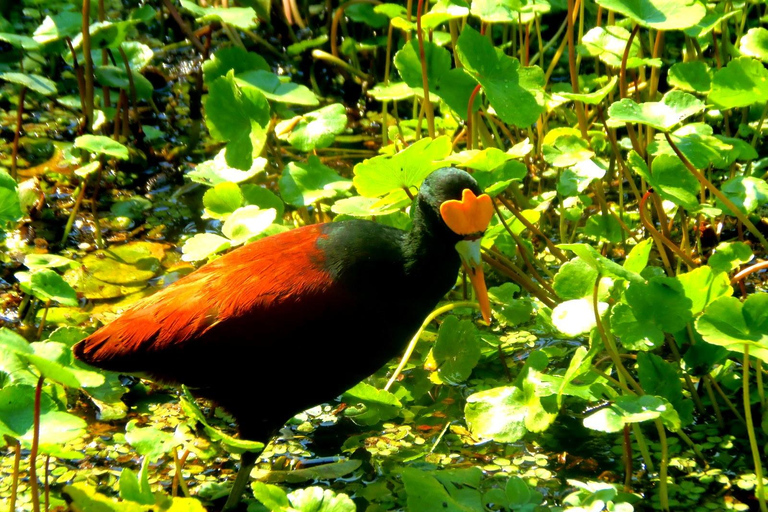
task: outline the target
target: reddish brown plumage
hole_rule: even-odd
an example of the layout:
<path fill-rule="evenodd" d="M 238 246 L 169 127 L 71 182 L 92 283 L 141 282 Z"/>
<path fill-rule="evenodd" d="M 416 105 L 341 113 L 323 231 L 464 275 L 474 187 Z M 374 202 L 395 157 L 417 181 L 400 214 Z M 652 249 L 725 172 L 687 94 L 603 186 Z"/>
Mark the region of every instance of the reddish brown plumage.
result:
<path fill-rule="evenodd" d="M 295 230 L 250 244 L 229 253 L 153 295 L 135 304 L 118 318 L 75 346 L 75 356 L 88 363 L 106 369 L 128 373 L 144 373 L 166 381 L 181 382 L 198 387 L 206 387 L 214 379 L 225 376 L 232 370 L 216 366 L 228 364 L 221 356 L 237 359 L 252 357 L 255 353 L 269 351 L 270 347 L 300 325 L 314 322 L 330 307 L 344 306 L 344 294 L 334 290 L 334 283 L 323 267 L 323 253 L 316 248 L 317 240 L 323 237 L 320 224 Z M 210 368 L 204 373 L 200 371 L 200 356 L 210 363 Z M 255 331 L 258 331 L 258 344 L 254 344 Z"/>

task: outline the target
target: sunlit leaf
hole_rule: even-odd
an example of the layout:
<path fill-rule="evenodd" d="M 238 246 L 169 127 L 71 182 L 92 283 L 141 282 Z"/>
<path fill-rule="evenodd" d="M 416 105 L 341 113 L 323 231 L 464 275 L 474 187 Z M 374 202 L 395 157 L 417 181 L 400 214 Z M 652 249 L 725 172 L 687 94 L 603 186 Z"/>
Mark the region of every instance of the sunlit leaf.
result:
<path fill-rule="evenodd" d="M 543 93 L 544 79 L 544 72 L 538 67 L 523 67 L 518 60 L 504 54 L 493 46 L 489 40 L 467 25 L 458 38 L 457 55 L 466 70 L 483 88 L 484 93 L 500 118 L 504 121 L 519 127 L 526 127 L 534 123 L 544 109 L 544 97 Z"/>
<path fill-rule="evenodd" d="M 26 87 L 35 92 L 42 95 L 47 96 L 53 95 L 57 93 L 56 83 L 45 77 L 39 75 L 14 72 L 9 72 L 7 71 L 0 73 L 0 79 Z"/>
<path fill-rule="evenodd" d="M 286 140 L 295 148 L 307 152 L 330 146 L 334 141 L 336 136 L 345 130 L 347 123 L 346 109 L 341 103 L 335 103 L 317 110 L 280 122 L 275 127 L 275 132 L 280 139 Z"/>
<path fill-rule="evenodd" d="M 742 57 L 729 61 L 727 66 L 717 71 L 714 76 L 711 90 L 707 99 L 722 109 L 727 109 L 747 106 L 768 101 L 768 69 L 758 60 L 748 57 Z"/>
<path fill-rule="evenodd" d="M 693 26 L 703 18 L 707 11 L 705 6 L 697 0 L 597 0 L 598 4 L 605 8 L 619 13 L 630 18 L 635 22 L 645 27 L 663 30 L 685 29 Z"/>

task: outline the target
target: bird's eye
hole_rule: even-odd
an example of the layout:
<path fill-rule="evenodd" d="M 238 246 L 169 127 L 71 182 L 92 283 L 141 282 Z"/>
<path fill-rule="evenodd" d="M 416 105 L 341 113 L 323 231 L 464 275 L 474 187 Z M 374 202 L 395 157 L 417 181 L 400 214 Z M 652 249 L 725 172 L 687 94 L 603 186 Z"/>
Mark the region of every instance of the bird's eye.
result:
<path fill-rule="evenodd" d="M 481 236 L 486 229 L 494 212 L 492 201 L 490 197 L 486 194 L 481 194 L 478 198 L 471 189 L 464 189 L 462 195 L 462 200 L 450 200 L 443 203 L 440 207 L 441 217 L 449 228 L 457 234 L 477 238 L 478 233 Z"/>

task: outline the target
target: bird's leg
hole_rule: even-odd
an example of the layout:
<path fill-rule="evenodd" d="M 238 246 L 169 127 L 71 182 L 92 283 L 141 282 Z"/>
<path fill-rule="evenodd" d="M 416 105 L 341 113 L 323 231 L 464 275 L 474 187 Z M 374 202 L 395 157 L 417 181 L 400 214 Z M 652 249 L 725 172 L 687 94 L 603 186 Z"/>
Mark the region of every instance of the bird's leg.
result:
<path fill-rule="evenodd" d="M 240 466 L 232 489 L 223 508 L 223 511 L 233 510 L 238 504 L 249 480 L 250 474 L 257 460 L 258 454 L 255 452 L 246 451 L 241 455 Z"/>

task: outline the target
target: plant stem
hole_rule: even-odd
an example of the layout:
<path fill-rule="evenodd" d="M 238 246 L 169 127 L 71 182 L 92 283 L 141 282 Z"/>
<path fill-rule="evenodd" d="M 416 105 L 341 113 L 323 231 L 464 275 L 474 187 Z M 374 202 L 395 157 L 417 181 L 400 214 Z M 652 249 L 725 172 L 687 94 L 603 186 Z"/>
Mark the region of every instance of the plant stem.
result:
<path fill-rule="evenodd" d="M 654 422 L 656 426 L 660 441 L 661 449 L 661 463 L 659 473 L 659 490 L 660 504 L 663 511 L 670 511 L 669 505 L 668 492 L 667 473 L 669 458 L 668 446 L 666 432 L 661 420 L 657 418 Z"/>
<path fill-rule="evenodd" d="M 319 60 L 322 60 L 340 67 L 361 79 L 369 82 L 372 78 L 360 70 L 357 69 L 345 61 L 326 52 L 315 48 L 312 52 L 312 57 Z"/>
<path fill-rule="evenodd" d="M 521 213 L 509 200 L 499 195 L 498 199 L 504 206 L 512 212 L 514 216 L 536 235 L 542 238 L 552 254 L 563 263 L 569 260 L 555 245 L 555 244 L 534 225 L 527 219 Z"/>
<path fill-rule="evenodd" d="M 49 479 L 50 469 L 49 471 L 50 463 L 50 454 L 46 454 L 45 462 L 44 485 L 44 512 L 48 512 L 50 503 L 50 490 Z"/>
<path fill-rule="evenodd" d="M 749 440 L 752 455 L 755 468 L 756 482 L 756 494 L 759 504 L 761 512 L 768 512 L 768 506 L 766 503 L 764 486 L 763 481 L 763 473 L 761 461 L 761 451 L 758 446 L 752 417 L 750 396 L 749 389 L 749 370 L 750 366 L 749 357 L 749 345 L 744 343 L 743 372 L 743 405 Z"/>
<path fill-rule="evenodd" d="M 19 471 L 21 455 L 21 446 L 19 441 L 6 435 L 5 438 L 7 444 L 14 447 L 14 457 L 12 478 L 11 491 L 9 502 L 9 512 L 16 512 L 16 504 L 18 489 L 19 475 Z"/>
<path fill-rule="evenodd" d="M 409 360 L 422 333 L 433 320 L 442 314 L 450 311 L 454 309 L 468 307 L 479 309 L 479 305 L 473 301 L 461 301 L 447 304 L 436 309 L 429 314 L 409 343 L 400 362 L 385 386 L 383 390 L 389 390 L 390 388 L 397 379 Z"/>
<path fill-rule="evenodd" d="M 329 38 L 330 38 L 331 52 L 334 57 L 339 58 L 338 45 L 338 27 L 346 8 L 354 4 L 367 3 L 373 5 L 380 5 L 382 2 L 378 0 L 350 0 L 340 5 L 334 13 L 332 20 Z M 389 60 L 387 60 L 387 64 L 389 64 Z"/>
<path fill-rule="evenodd" d="M 428 133 L 431 139 L 436 138 L 433 107 L 429 97 L 429 84 L 427 70 L 427 65 L 424 47 L 424 37 L 422 29 L 421 20 L 424 0 L 419 0 L 417 6 L 417 37 L 422 74 L 423 96 L 424 109 L 427 120 Z"/>
<path fill-rule="evenodd" d="M 593 308 L 597 329 L 600 334 L 606 350 L 611 358 L 616 368 L 618 374 L 628 382 L 632 389 L 640 395 L 645 394 L 642 388 L 635 380 L 624 366 L 617 350 L 602 321 L 599 309 L 598 292 L 600 280 L 602 276 L 598 272 L 598 275 L 593 286 L 593 292 L 592 296 Z"/>
<path fill-rule="evenodd" d="M 703 380 L 706 391 L 713 406 L 714 411 L 720 428 L 724 428 L 725 424 L 723 416 L 713 390 L 711 383 L 709 379 L 704 378 Z"/>
<path fill-rule="evenodd" d="M 657 244 L 657 248 L 664 264 L 670 276 L 674 274 L 664 246 L 665 245 L 671 249 L 673 253 L 686 263 L 690 269 L 698 267 L 679 247 L 660 233 L 653 225 L 647 217 L 646 206 L 647 199 L 653 193 L 653 189 L 649 188 L 643 196 L 640 202 L 639 209 L 639 213 L 641 221 L 645 228 L 650 232 L 652 237 Z"/>
<path fill-rule="evenodd" d="M 30 487 L 33 509 L 34 512 L 40 512 L 40 500 L 37 476 L 36 461 L 38 452 L 40 428 L 41 402 L 42 387 L 44 381 L 44 377 L 40 375 L 36 386 L 35 393 L 33 419 L 33 436 L 29 459 L 29 469 Z"/>
<path fill-rule="evenodd" d="M 729 409 L 740 421 L 746 425 L 746 421 L 742 414 L 738 410 L 733 403 L 724 392 L 715 379 L 709 374 L 705 376 L 705 379 L 709 379 L 709 381 L 720 396 L 724 401 Z"/>
<path fill-rule="evenodd" d="M 683 163 L 699 182 L 705 187 L 730 210 L 731 214 L 737 218 L 760 242 L 764 249 L 768 251 L 768 242 L 762 234 L 750 220 L 747 216 L 740 211 L 733 202 L 729 199 L 705 177 L 699 172 L 679 149 L 672 139 L 669 133 L 665 132 L 666 139 L 670 146 Z"/>
<path fill-rule="evenodd" d="M 566 35 L 568 46 L 568 54 L 569 66 L 572 90 L 574 94 L 579 94 L 578 71 L 576 63 L 574 36 L 574 25 L 580 0 L 568 0 L 567 30 Z M 589 141 L 586 118 L 583 103 L 580 101 L 574 101 L 579 125 L 583 140 Z"/>
<path fill-rule="evenodd" d="M 181 459 L 178 454 L 178 449 L 173 450 L 175 472 L 172 489 L 173 496 L 177 496 L 176 487 L 176 482 L 180 486 L 185 497 L 188 498 L 191 496 L 187 485 L 182 474 L 182 467 L 190 451 L 185 451 Z"/>
<path fill-rule="evenodd" d="M 85 133 L 92 133 L 94 101 L 94 76 L 93 61 L 91 53 L 90 26 L 90 0 L 83 0 L 82 9 L 82 46 L 84 65 L 85 103 L 84 117 L 85 123 Z"/>
<path fill-rule="evenodd" d="M 65 228 L 61 241 L 62 246 L 66 244 L 67 239 L 69 235 L 81 203 L 85 194 L 86 184 L 86 179 L 84 178 L 82 183 L 81 183 L 77 198 L 67 222 Z"/>
<path fill-rule="evenodd" d="M 17 163 L 19 142 L 22 125 L 22 119 L 24 108 L 24 103 L 27 90 L 27 86 L 21 86 L 19 94 L 19 99 L 17 108 L 16 125 L 12 148 L 11 171 L 11 177 L 15 180 L 17 177 Z"/>

